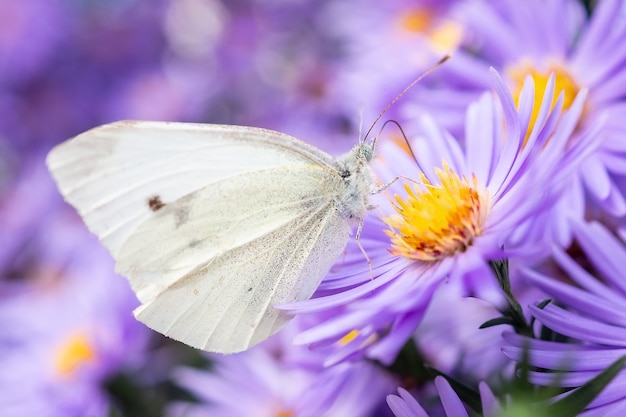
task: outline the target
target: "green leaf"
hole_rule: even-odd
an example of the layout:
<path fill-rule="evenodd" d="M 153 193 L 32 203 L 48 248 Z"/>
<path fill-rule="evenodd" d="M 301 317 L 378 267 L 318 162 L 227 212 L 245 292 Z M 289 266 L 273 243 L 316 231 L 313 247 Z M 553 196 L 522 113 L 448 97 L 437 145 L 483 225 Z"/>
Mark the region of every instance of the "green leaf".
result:
<path fill-rule="evenodd" d="M 514 295 L 510 284 L 508 260 L 504 259 L 502 260 L 495 260 L 489 261 L 490 267 L 499 284 L 500 287 L 504 293 L 509 307 L 501 313 L 513 320 L 511 324 L 517 333 L 528 336 L 532 336 L 532 329 L 527 323 L 521 306 Z"/>
<path fill-rule="evenodd" d="M 626 356 L 623 356 L 591 380 L 584 385 L 573 391 L 568 395 L 560 400 L 548 406 L 549 415 L 560 416 L 573 416 L 577 415 L 583 411 L 587 405 L 593 401 L 624 367 L 626 360 Z"/>
<path fill-rule="evenodd" d="M 496 326 L 501 325 L 507 325 L 514 326 L 516 325 L 516 321 L 510 317 L 502 316 L 503 317 L 499 317 L 492 319 L 491 319 L 485 322 L 479 326 L 479 329 L 482 329 Z"/>

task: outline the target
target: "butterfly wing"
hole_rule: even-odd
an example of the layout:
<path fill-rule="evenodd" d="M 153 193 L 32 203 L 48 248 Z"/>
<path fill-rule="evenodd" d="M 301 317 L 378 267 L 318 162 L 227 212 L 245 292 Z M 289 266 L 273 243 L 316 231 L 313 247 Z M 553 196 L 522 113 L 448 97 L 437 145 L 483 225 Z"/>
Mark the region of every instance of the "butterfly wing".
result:
<path fill-rule="evenodd" d="M 202 189 L 142 224 L 123 247 L 119 272 L 133 277 L 141 285 L 148 284 L 150 288 L 140 288 L 138 293 L 144 292 L 143 306 L 136 311 L 137 318 L 151 327 L 177 340 L 210 351 L 229 352 L 242 350 L 268 337 L 281 327 L 289 319 L 272 305 L 309 298 L 344 247 L 349 233 L 346 221 L 340 217 L 328 201 L 324 202 L 316 193 L 320 189 L 309 184 L 294 184 L 283 175 L 267 172 L 246 180 L 245 188 L 233 181 L 223 185 L 247 190 L 255 195 L 254 200 L 226 198 L 215 189 Z M 178 226 L 176 210 L 187 208 L 188 221 Z M 155 289 L 153 276 L 161 279 L 165 270 L 170 284 L 161 283 Z M 295 195 L 303 199 L 296 206 L 290 198 Z M 162 241 L 162 247 L 155 251 L 153 243 Z M 163 237 L 184 235 L 184 239 L 173 237 L 163 241 Z M 305 200 L 311 207 L 302 206 Z M 138 265 L 137 260 L 146 261 Z M 293 174 L 304 175 L 302 171 Z"/>
<path fill-rule="evenodd" d="M 334 203 L 343 191 L 343 182 L 333 166 L 334 158 L 289 136 L 266 130 L 240 127 L 149 122 L 121 122 L 89 131 L 55 148 L 48 157 L 48 164 L 66 200 L 77 208 L 90 230 L 97 234 L 116 260 L 116 270 L 127 277 L 142 304 L 135 312 L 139 319 L 157 331 L 196 347 L 212 351 L 231 352 L 242 350 L 268 337 L 280 328 L 288 319 L 272 305 L 309 298 L 345 245 L 350 227 L 334 208 Z"/>

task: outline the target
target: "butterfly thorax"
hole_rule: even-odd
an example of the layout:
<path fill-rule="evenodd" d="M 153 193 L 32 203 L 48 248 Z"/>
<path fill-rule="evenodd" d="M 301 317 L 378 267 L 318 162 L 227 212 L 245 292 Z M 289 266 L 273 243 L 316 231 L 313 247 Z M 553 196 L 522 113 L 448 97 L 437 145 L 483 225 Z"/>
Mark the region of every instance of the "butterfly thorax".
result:
<path fill-rule="evenodd" d="M 341 195 L 336 204 L 337 211 L 345 218 L 357 221 L 361 220 L 367 212 L 369 206 L 368 197 L 374 191 L 375 179 L 369 163 L 373 156 L 373 151 L 371 145 L 364 143 L 360 143 L 347 153 L 337 159 L 338 167 L 338 171 L 343 179 L 345 187 L 345 191 Z"/>

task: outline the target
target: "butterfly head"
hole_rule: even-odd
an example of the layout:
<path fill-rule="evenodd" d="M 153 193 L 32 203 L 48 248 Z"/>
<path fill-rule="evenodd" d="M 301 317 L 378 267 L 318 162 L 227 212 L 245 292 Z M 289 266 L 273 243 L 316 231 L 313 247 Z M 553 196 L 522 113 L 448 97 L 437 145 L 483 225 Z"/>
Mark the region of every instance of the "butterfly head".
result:
<path fill-rule="evenodd" d="M 368 162 L 371 161 L 374 155 L 374 144 L 369 144 L 365 142 L 363 142 L 359 144 L 358 149 L 358 156 Z"/>

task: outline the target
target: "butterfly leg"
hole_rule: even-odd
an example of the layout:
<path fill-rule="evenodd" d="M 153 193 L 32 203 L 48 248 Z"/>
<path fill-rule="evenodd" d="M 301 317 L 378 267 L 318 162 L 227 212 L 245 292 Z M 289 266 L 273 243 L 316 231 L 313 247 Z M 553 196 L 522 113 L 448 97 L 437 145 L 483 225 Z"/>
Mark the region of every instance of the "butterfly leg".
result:
<path fill-rule="evenodd" d="M 373 195 L 373 194 L 377 194 L 385 190 L 386 189 L 398 180 L 401 179 L 417 184 L 420 184 L 420 182 L 412 178 L 401 175 L 397 176 L 391 180 L 379 186 L 374 190 L 370 193 Z"/>
<path fill-rule="evenodd" d="M 396 177 L 389 181 L 379 186 L 370 193 L 371 194 L 377 194 L 385 190 L 399 179 L 405 177 L 400 176 L 396 176 Z"/>
<path fill-rule="evenodd" d="M 355 240 L 359 248 L 367 261 L 370 273 L 370 279 L 373 280 L 374 276 L 373 272 L 372 263 L 370 259 L 360 241 L 360 237 L 362 230 L 364 222 L 362 219 L 359 222 L 356 233 Z"/>

